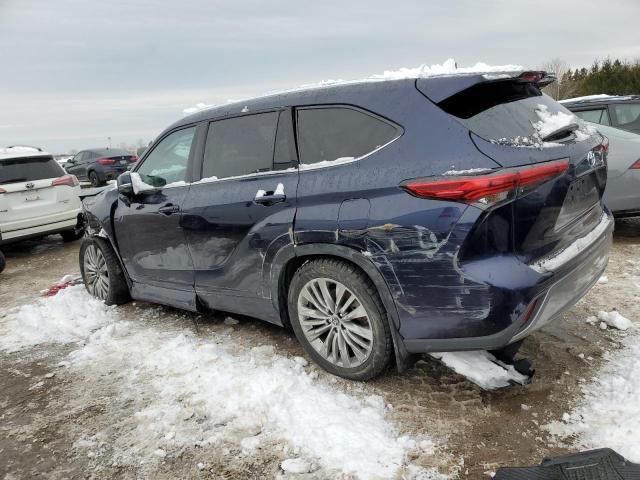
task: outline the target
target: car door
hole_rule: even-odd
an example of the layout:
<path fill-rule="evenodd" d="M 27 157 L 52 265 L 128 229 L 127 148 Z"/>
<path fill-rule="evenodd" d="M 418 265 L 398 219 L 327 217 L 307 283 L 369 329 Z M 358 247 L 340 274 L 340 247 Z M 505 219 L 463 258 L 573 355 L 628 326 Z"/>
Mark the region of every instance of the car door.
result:
<path fill-rule="evenodd" d="M 129 195 L 120 194 L 114 217 L 114 230 L 119 251 L 129 276 L 134 283 L 133 292 L 134 297 L 186 308 L 194 308 L 193 283 L 193 265 L 181 223 L 181 208 L 188 190 L 189 163 L 193 153 L 193 146 L 196 140 L 196 126 L 190 126 L 170 133 L 160 140 L 131 175 L 134 191 Z"/>
<path fill-rule="evenodd" d="M 74 175 L 80 179 L 85 179 L 86 175 L 82 176 L 82 162 L 87 152 L 78 152 L 72 159 L 65 168 L 67 172 Z"/>
<path fill-rule="evenodd" d="M 290 233 L 295 213 L 298 176 L 295 144 L 291 110 L 258 113 L 215 121 L 209 124 L 204 151 L 201 180 L 192 184 L 184 208 L 183 222 L 195 268 L 195 286 L 197 294 L 209 307 L 269 319 L 269 314 L 259 310 L 262 301 L 271 297 L 269 285 L 263 279 L 263 273 L 267 274 L 273 254 L 280 248 L 292 242 Z"/>

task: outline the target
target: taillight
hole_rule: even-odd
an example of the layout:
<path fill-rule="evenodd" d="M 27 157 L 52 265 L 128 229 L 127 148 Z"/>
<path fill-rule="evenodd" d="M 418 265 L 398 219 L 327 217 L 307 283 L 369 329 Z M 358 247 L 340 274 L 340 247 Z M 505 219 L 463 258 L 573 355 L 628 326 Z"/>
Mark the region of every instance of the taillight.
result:
<path fill-rule="evenodd" d="M 6 190 L 1 188 L 0 189 L 0 194 L 6 193 Z"/>
<path fill-rule="evenodd" d="M 80 185 L 79 184 L 79 182 L 75 175 L 66 175 L 65 176 L 57 178 L 58 179 L 53 180 L 51 186 L 68 186 L 72 187 Z"/>
<path fill-rule="evenodd" d="M 601 147 L 604 153 L 607 154 L 608 154 L 609 150 L 609 140 L 608 138 L 603 136 L 603 140 L 601 144 Z"/>
<path fill-rule="evenodd" d="M 531 167 L 512 169 L 498 170 L 491 173 L 472 176 L 441 177 L 436 179 L 422 179 L 407 181 L 402 187 L 415 196 L 422 198 L 456 201 L 471 203 L 483 208 L 495 205 L 516 197 L 518 193 L 523 193 L 563 173 L 568 169 L 569 163 L 568 158 Z"/>
<path fill-rule="evenodd" d="M 101 158 L 97 160 L 98 163 L 102 165 L 112 165 L 115 163 L 115 159 Z"/>
<path fill-rule="evenodd" d="M 632 169 L 640 169 L 640 159 L 639 159 L 629 168 Z"/>
<path fill-rule="evenodd" d="M 137 161 L 138 161 L 138 157 L 136 156 L 131 156 L 130 158 L 130 162 L 133 163 Z"/>

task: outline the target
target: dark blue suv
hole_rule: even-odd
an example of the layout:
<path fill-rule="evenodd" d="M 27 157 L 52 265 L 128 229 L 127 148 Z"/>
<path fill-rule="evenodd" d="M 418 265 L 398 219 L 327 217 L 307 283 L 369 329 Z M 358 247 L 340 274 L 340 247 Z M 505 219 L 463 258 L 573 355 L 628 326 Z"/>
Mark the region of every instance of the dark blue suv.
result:
<path fill-rule="evenodd" d="M 80 267 L 88 292 L 112 305 L 134 298 L 192 310 L 211 309 L 247 315 L 292 328 L 308 355 L 329 372 L 351 379 L 368 379 L 381 372 L 394 356 L 399 367 L 414 352 L 507 348 L 555 318 L 581 298 L 597 280 L 607 265 L 613 222 L 601 199 L 605 187 L 607 141 L 539 90 L 550 78 L 541 71 L 513 74 L 475 74 L 347 83 L 289 92 L 204 110 L 178 121 L 162 133 L 131 172 L 121 174 L 116 187 L 84 200 L 87 233 L 80 252 Z"/>

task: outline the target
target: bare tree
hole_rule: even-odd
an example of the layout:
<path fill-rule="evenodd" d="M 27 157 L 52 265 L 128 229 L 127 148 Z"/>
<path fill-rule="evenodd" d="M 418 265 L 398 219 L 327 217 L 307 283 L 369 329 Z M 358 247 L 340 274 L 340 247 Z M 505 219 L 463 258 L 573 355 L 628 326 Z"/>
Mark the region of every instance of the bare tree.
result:
<path fill-rule="evenodd" d="M 566 98 L 565 92 L 563 90 L 563 83 L 565 75 L 570 69 L 570 65 L 565 61 L 559 58 L 554 58 L 542 65 L 540 69 L 556 75 L 557 81 L 544 88 L 543 91 L 553 98 L 557 100 L 562 98 Z"/>

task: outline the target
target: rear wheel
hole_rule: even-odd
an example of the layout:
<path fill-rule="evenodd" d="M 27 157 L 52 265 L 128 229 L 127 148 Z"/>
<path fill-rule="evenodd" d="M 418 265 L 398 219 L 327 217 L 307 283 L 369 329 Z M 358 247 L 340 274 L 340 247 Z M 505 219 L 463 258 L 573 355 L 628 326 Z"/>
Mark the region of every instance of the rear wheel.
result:
<path fill-rule="evenodd" d="M 108 305 L 121 304 L 127 302 L 130 298 L 128 287 L 120 264 L 113 250 L 105 239 L 94 237 L 86 237 L 81 245 L 79 257 L 81 274 L 87 291 L 93 296 L 103 301 Z"/>
<path fill-rule="evenodd" d="M 93 187 L 98 187 L 104 184 L 106 182 L 101 182 L 98 177 L 97 173 L 95 171 L 91 171 L 89 174 L 89 179 Z"/>
<path fill-rule="evenodd" d="M 1 272 L 5 269 L 6 263 L 5 258 L 2 252 L 0 250 L 0 272 Z"/>
<path fill-rule="evenodd" d="M 324 369 L 336 375 L 353 380 L 367 380 L 381 373 L 388 364 L 392 351 L 392 341 L 385 310 L 371 280 L 353 265 L 332 258 L 309 261 L 297 270 L 291 282 L 288 298 L 288 306 L 292 326 L 296 336 L 309 356 Z"/>

